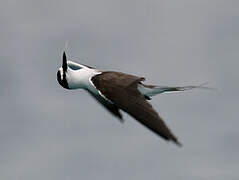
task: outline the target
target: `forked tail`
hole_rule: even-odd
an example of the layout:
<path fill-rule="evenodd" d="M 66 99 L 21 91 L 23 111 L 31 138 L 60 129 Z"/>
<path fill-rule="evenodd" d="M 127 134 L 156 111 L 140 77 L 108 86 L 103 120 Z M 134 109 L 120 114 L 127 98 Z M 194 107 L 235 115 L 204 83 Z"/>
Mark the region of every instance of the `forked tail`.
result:
<path fill-rule="evenodd" d="M 162 86 L 146 85 L 142 83 L 141 82 L 138 86 L 138 89 L 142 94 L 143 95 L 148 99 L 150 99 L 150 97 L 155 96 L 155 95 L 167 92 L 182 91 L 190 90 L 193 89 L 197 88 L 204 89 L 213 89 L 209 87 L 204 86 L 208 83 L 204 83 L 198 86 L 186 86 L 178 87 Z"/>

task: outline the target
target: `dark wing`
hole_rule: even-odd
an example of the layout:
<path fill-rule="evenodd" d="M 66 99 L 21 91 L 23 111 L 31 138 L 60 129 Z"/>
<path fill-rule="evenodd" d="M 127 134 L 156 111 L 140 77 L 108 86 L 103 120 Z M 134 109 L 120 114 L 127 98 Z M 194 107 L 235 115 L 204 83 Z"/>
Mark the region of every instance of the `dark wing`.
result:
<path fill-rule="evenodd" d="M 101 104 L 111 113 L 117 117 L 119 118 L 120 122 L 124 123 L 122 122 L 124 122 L 122 115 L 119 110 L 119 108 L 105 99 L 102 96 L 98 95 L 95 94 L 89 91 L 88 90 L 89 94 L 90 94 Z"/>
<path fill-rule="evenodd" d="M 117 72 L 104 72 L 96 76 L 91 79 L 94 84 L 106 98 L 113 102 L 116 106 L 128 113 L 142 124 L 166 140 L 170 140 L 174 142 L 181 147 L 180 143 L 170 130 L 150 104 L 147 101 L 143 95 L 137 90 L 138 83 L 145 79 L 139 77 L 126 74 Z"/>

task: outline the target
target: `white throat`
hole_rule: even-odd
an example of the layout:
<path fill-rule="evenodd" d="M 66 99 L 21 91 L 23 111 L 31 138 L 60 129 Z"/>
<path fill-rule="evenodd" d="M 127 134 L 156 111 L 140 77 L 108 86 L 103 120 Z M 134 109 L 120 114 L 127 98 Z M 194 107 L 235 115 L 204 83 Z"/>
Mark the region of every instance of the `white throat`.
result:
<path fill-rule="evenodd" d="M 94 76 L 101 73 L 101 72 L 95 69 L 91 69 L 86 67 L 84 67 L 78 70 L 73 70 L 70 68 L 67 69 L 66 75 L 67 83 L 68 83 L 69 89 L 77 89 L 81 88 L 86 89 L 91 89 L 93 85 L 91 83 L 90 79 Z"/>

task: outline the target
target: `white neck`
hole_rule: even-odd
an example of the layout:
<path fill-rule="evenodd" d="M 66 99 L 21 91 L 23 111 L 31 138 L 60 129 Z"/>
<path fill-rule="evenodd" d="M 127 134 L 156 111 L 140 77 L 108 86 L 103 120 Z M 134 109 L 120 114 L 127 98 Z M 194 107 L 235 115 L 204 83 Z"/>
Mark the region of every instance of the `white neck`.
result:
<path fill-rule="evenodd" d="M 68 68 L 66 73 L 66 77 L 68 85 L 70 89 L 78 89 L 80 88 L 87 89 L 91 86 L 92 86 L 90 81 L 91 77 L 92 77 L 97 74 L 99 74 L 102 72 L 95 70 L 97 69 L 84 68 L 77 70 L 73 70 L 69 68 Z"/>

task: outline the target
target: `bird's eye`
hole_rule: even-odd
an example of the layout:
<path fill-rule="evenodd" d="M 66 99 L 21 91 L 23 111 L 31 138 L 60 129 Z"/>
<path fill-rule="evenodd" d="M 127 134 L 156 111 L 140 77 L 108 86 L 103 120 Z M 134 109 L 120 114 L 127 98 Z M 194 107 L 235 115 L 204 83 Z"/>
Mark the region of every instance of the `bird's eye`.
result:
<path fill-rule="evenodd" d="M 73 70 L 77 70 L 82 69 L 82 67 L 77 65 L 71 64 L 67 65 Z"/>

